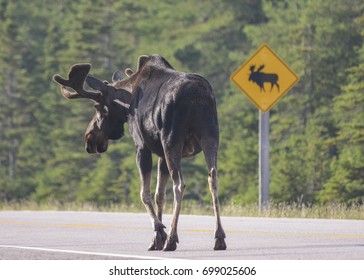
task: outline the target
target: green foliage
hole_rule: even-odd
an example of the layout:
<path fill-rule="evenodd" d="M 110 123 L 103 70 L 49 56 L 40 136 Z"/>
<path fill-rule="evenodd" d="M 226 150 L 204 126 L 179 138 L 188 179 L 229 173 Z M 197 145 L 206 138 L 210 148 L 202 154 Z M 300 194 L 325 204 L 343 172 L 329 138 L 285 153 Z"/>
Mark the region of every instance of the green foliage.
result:
<path fill-rule="evenodd" d="M 238 203 L 247 203 L 257 201 L 258 197 L 258 138 L 258 115 L 256 110 L 242 94 L 237 93 L 224 96 L 224 103 L 226 105 L 219 108 L 220 124 L 220 131 L 221 139 L 219 161 L 219 175 L 220 189 L 219 191 L 222 201 L 231 200 Z"/>
<path fill-rule="evenodd" d="M 335 114 L 334 118 L 338 127 L 336 136 L 334 140 L 337 146 L 338 154 L 331 164 L 332 177 L 325 183 L 323 188 L 319 195 L 322 201 L 332 201 L 356 203 L 364 203 L 364 124 L 363 120 L 364 116 L 364 46 L 359 51 L 359 65 L 351 68 L 347 71 L 349 75 L 348 77 L 349 83 L 343 87 L 343 93 L 334 99 L 334 108 Z M 362 25 L 364 22 L 363 15 L 360 19 Z"/>
<path fill-rule="evenodd" d="M 337 112 L 338 107 L 333 106 L 334 100 L 340 100 L 343 93 L 343 86 L 347 84 L 348 74 L 347 69 L 356 66 L 358 62 L 357 50 L 363 43 L 362 27 L 358 19 L 363 13 L 364 6 L 362 1 L 335 1 L 268 1 L 264 3 L 264 10 L 268 19 L 264 25 L 252 25 L 244 28 L 255 47 L 262 43 L 261 38 L 271 45 L 291 68 L 300 76 L 300 82 L 272 111 L 271 124 L 271 140 L 272 154 L 271 158 L 272 180 L 272 196 L 277 201 L 290 201 L 310 203 L 317 201 L 334 201 L 342 195 L 337 191 L 330 199 L 317 194 L 338 174 L 334 167 L 341 151 L 337 143 L 336 137 L 340 130 Z M 364 184 L 357 184 L 357 188 L 362 189 Z M 362 199 L 362 194 L 358 193 L 357 199 Z"/>
<path fill-rule="evenodd" d="M 140 206 L 140 179 L 135 163 L 135 149 L 128 132 L 121 141 L 112 141 L 106 154 L 90 156 L 84 152 L 83 134 L 93 113 L 92 102 L 84 100 L 64 100 L 52 80 L 52 74 L 59 73 L 65 75 L 72 64 L 82 62 L 92 63 L 94 75 L 108 80 L 116 69 L 135 68 L 138 55 L 156 53 L 164 55 L 177 70 L 200 73 L 211 82 L 217 98 L 220 129 L 219 172 L 219 192 L 223 202 L 238 205 L 256 203 L 258 195 L 258 110 L 228 81 L 231 74 L 261 43 L 268 43 L 300 77 L 300 82 L 271 110 L 271 195 L 274 203 L 364 203 L 364 99 L 364 54 L 363 41 L 364 5 L 361 0 L 348 1 L 338 0 L 255 1 L 251 0 L 206 1 L 88 0 L 75 1 L 67 0 L 54 1 L 34 0 L 31 5 L 23 1 L 0 0 L 0 201 L 31 200 L 41 204 L 49 202 L 107 205 L 119 204 Z M 187 187 L 184 198 L 200 205 L 210 204 L 211 200 L 204 157 L 200 155 L 182 162 Z M 167 200 L 172 201 L 172 189 L 167 188 Z M 156 184 L 156 171 L 154 167 L 154 178 L 152 184 Z"/>

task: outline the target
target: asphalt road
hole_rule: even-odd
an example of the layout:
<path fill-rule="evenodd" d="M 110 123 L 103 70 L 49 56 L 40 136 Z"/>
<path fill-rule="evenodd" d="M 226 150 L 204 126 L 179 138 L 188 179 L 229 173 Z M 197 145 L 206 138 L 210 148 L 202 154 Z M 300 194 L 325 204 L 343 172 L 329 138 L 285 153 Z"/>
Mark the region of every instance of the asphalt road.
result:
<path fill-rule="evenodd" d="M 95 259 L 104 260 L 127 259 L 201 259 L 205 260 L 214 259 L 237 260 L 241 259 L 252 260 L 296 260 L 300 259 L 311 260 L 346 260 L 364 260 L 364 221 L 350 220 L 300 219 L 231 217 L 222 217 L 222 221 L 227 237 L 228 250 L 224 251 L 213 251 L 214 237 L 213 239 L 214 218 L 209 216 L 203 216 L 181 215 L 179 222 L 179 243 L 176 252 L 147 252 L 153 233 L 148 214 L 122 213 L 72 212 L 46 211 L 42 212 L 30 211 L 2 211 L 0 215 L 0 260 L 21 260 L 54 259 L 58 260 Z M 164 223 L 168 228 L 171 219 L 170 215 L 166 215 Z"/>

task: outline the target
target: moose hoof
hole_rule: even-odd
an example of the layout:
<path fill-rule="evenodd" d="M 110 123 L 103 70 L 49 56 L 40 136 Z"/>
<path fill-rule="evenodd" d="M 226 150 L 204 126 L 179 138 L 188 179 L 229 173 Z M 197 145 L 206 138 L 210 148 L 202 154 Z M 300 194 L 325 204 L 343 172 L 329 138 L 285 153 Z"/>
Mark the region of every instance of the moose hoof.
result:
<path fill-rule="evenodd" d="M 152 242 L 148 249 L 148 251 L 162 250 L 164 245 L 167 238 L 167 234 L 165 233 L 163 229 L 160 230 L 155 232 L 155 236 L 153 237 Z"/>
<path fill-rule="evenodd" d="M 227 247 L 225 242 L 224 238 L 217 238 L 216 237 L 215 242 L 214 250 L 226 250 Z"/>
<path fill-rule="evenodd" d="M 175 251 L 177 247 L 178 239 L 174 238 L 168 238 L 168 239 L 163 250 L 164 251 Z"/>

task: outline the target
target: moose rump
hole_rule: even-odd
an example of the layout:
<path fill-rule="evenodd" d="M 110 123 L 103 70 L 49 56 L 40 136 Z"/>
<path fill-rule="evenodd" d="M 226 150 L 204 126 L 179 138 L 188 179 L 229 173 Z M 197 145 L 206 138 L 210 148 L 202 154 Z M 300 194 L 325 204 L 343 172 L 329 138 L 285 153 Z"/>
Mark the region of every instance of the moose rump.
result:
<path fill-rule="evenodd" d="M 214 146 L 218 147 L 218 143 L 219 133 L 217 123 L 217 115 L 214 98 L 211 91 L 205 90 L 211 86 L 205 80 L 197 75 L 188 74 L 178 79 L 178 88 L 175 84 L 169 85 L 165 85 L 165 90 L 171 93 L 168 97 L 164 97 L 160 100 L 161 108 L 157 110 L 155 118 L 157 130 L 159 130 L 162 142 L 168 142 L 181 146 L 181 157 L 188 157 L 193 156 L 201 151 L 206 139 L 216 142 Z"/>

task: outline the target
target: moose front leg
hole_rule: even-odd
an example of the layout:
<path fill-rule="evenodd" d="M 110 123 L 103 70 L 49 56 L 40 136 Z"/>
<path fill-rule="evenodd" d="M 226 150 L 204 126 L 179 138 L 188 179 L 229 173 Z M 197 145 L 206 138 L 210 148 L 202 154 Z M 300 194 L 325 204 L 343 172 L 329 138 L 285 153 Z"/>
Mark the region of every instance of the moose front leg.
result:
<path fill-rule="evenodd" d="M 155 233 L 151 244 L 147 250 L 162 250 L 166 239 L 166 234 L 164 231 L 165 226 L 162 223 L 157 216 L 153 207 L 152 202 L 150 190 L 151 175 L 152 167 L 152 159 L 151 152 L 146 149 L 138 149 L 136 159 L 140 175 L 141 183 L 141 191 L 140 193 L 141 199 L 147 210 L 150 216 Z"/>

